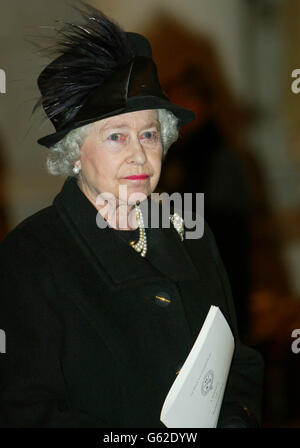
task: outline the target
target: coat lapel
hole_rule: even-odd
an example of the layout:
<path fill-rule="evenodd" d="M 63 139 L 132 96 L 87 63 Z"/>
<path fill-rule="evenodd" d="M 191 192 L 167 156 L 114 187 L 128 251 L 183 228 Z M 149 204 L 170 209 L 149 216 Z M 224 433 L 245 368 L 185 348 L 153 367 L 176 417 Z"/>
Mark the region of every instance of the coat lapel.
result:
<path fill-rule="evenodd" d="M 53 203 L 68 229 L 97 271 L 102 274 L 103 280 L 116 287 L 139 280 L 141 278 L 163 274 L 173 281 L 180 281 L 188 278 L 192 279 L 197 277 L 197 272 L 187 252 L 184 244 L 173 227 L 167 228 L 146 228 L 148 247 L 147 257 L 144 259 L 130 247 L 129 243 L 121 237 L 120 232 L 108 227 L 100 229 L 96 220 L 98 212 L 91 203 L 81 191 L 78 186 L 75 178 L 68 178 L 61 191 L 56 197 Z M 144 201 L 149 211 L 149 224 L 151 221 L 151 212 L 150 201 Z M 98 214 L 98 220 L 103 223 L 100 213 Z"/>

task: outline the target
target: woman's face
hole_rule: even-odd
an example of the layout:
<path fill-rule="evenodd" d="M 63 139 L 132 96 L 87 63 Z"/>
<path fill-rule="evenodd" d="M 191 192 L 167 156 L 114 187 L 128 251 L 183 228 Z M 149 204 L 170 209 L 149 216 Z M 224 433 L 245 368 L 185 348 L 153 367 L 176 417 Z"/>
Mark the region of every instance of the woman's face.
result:
<path fill-rule="evenodd" d="M 156 110 L 144 110 L 120 115 L 97 121 L 93 123 L 92 130 L 86 138 L 81 148 L 81 156 L 80 160 L 81 170 L 78 179 L 80 187 L 87 197 L 95 203 L 99 193 L 109 193 L 121 201 L 130 204 L 135 202 L 130 201 L 131 193 L 141 193 L 147 196 L 155 189 L 160 176 L 163 151 L 160 134 L 160 126 Z M 131 176 L 139 176 L 134 178 Z"/>

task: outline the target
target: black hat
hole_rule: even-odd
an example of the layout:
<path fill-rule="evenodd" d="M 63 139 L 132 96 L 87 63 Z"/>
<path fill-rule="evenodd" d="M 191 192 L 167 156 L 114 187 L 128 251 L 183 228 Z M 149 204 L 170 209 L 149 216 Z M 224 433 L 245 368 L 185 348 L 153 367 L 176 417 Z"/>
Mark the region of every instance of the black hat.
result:
<path fill-rule="evenodd" d="M 52 146 L 60 140 L 70 131 L 81 126 L 109 117 L 124 113 L 148 109 L 168 109 L 179 119 L 179 126 L 187 124 L 194 119 L 194 113 L 171 102 L 161 88 L 152 54 L 150 43 L 144 36 L 134 33 L 126 33 L 100 12 L 85 4 L 88 13 L 81 11 L 86 23 L 82 25 L 68 24 L 60 31 L 64 38 L 59 48 L 62 54 L 44 68 L 38 79 L 38 86 L 41 92 L 41 97 L 36 105 L 35 109 L 41 104 L 55 128 L 56 132 L 39 139 L 38 143 L 47 147 Z"/>

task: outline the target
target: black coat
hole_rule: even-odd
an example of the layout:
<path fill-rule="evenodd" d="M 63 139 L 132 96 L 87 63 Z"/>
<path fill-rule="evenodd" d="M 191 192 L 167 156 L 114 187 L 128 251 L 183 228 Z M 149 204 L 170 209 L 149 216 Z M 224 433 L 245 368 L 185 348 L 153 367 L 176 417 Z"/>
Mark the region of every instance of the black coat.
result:
<path fill-rule="evenodd" d="M 252 425 L 249 413 L 259 421 L 263 362 L 259 354 L 239 342 L 236 330 L 236 320 L 229 284 L 212 235 L 207 225 L 202 239 L 181 241 L 175 229 L 147 229 L 148 253 L 145 260 L 131 248 L 126 239 L 129 232 L 117 231 L 111 228 L 101 229 L 96 225 L 96 210 L 79 189 L 74 178 L 69 178 L 51 206 L 26 219 L 9 234 L 1 245 L 0 255 L 1 279 L 0 328 L 6 332 L 6 353 L 0 354 L 0 426 L 67 427 L 163 427 L 159 420 L 161 408 L 166 395 L 197 336 L 211 304 L 219 306 L 229 323 L 236 339 L 236 348 L 222 407 L 219 424 L 232 417 L 240 417 Z"/>

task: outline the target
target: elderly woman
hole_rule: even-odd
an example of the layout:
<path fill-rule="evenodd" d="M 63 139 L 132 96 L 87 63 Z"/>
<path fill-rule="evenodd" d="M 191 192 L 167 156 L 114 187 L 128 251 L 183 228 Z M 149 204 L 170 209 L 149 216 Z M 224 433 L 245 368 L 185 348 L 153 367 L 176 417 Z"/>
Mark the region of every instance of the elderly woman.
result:
<path fill-rule="evenodd" d="M 51 205 L 23 221 L 6 238 L 1 246 L 1 304 L 0 327 L 6 333 L 6 353 L 1 353 L 0 386 L 0 426 L 6 427 L 162 427 L 160 412 L 165 398 L 200 330 L 211 304 L 219 306 L 227 320 L 235 337 L 235 349 L 218 425 L 244 427 L 259 425 L 262 372 L 262 361 L 260 355 L 239 341 L 235 315 L 229 284 L 212 235 L 207 225 L 201 239 L 184 239 L 183 224 L 153 227 L 144 226 L 142 205 L 155 189 L 159 179 L 162 161 L 170 145 L 178 137 L 178 128 L 193 119 L 193 113 L 170 102 L 161 89 L 148 40 L 134 33 L 126 33 L 100 13 L 88 7 L 83 26 L 68 25 L 60 55 L 42 71 L 38 81 L 42 104 L 57 132 L 38 140 L 49 150 L 48 167 L 51 173 L 68 175 L 64 186 Z"/>

